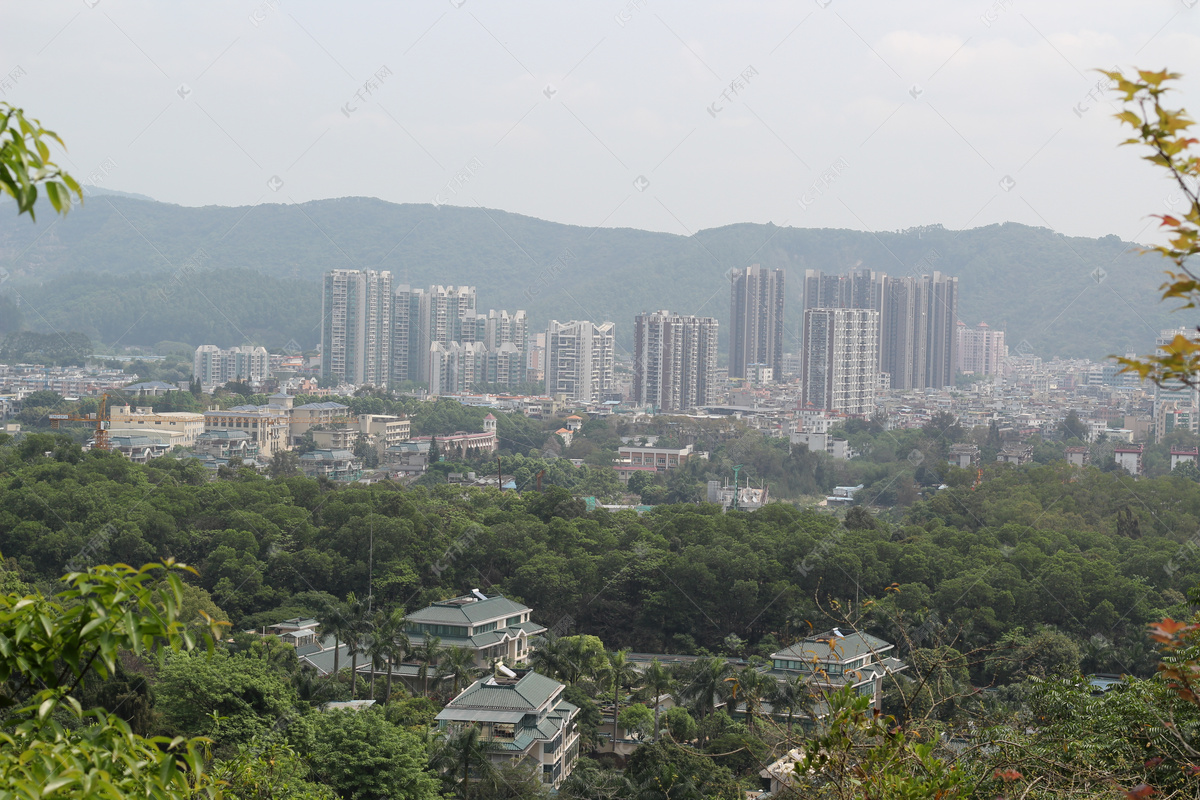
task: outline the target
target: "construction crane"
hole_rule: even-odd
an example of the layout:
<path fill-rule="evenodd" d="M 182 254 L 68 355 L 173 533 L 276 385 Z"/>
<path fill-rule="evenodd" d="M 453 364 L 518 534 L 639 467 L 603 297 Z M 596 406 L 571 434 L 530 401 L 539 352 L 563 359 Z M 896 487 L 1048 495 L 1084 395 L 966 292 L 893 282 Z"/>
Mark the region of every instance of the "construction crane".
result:
<path fill-rule="evenodd" d="M 76 421 L 91 422 L 95 424 L 95 430 L 93 444 L 93 449 L 109 451 L 109 439 L 108 432 L 110 425 L 110 417 L 108 409 L 108 394 L 102 394 L 97 413 L 84 416 L 65 414 L 48 414 L 52 429 L 58 429 L 61 422 L 68 421 L 74 422 Z"/>

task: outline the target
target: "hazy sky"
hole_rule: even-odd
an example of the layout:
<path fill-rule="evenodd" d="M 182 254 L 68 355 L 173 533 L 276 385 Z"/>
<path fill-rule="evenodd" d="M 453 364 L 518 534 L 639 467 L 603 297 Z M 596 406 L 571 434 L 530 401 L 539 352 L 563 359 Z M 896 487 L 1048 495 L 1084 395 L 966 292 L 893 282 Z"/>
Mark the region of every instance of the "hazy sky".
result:
<path fill-rule="evenodd" d="M 41 0 L 6 5 L 0 42 L 0 98 L 24 107 L 65 138 L 75 174 L 101 185 L 184 205 L 286 203 L 354 194 L 398 202 L 479 205 L 585 226 L 626 226 L 681 233 L 738 222 L 880 230 L 938 223 L 957 229 L 1012 220 L 1080 235 L 1149 239 L 1147 214 L 1165 211 L 1175 197 L 1167 183 L 1130 148 L 1115 147 L 1123 136 L 1096 67 L 1171 68 L 1186 75 L 1175 102 L 1200 110 L 1200 13 L 1195 0 L 1138 0 L 1134 2 L 931 0 L 927 2 L 590 0 L 566 3 L 465 0 L 382 2 Z"/>

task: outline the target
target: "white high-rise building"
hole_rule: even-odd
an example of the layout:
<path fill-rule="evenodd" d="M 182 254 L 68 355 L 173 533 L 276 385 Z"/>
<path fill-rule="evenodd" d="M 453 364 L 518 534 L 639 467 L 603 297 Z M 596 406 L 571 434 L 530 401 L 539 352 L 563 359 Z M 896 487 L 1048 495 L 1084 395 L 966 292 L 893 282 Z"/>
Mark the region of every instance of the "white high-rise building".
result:
<path fill-rule="evenodd" d="M 589 321 L 559 322 L 553 319 L 548 326 L 546 336 L 546 364 L 545 371 L 546 393 L 552 396 L 562 394 L 570 400 L 580 402 L 599 402 L 614 389 L 614 365 L 615 323 L 608 322 L 598 325 Z"/>
<path fill-rule="evenodd" d="M 957 338 L 956 351 L 957 368 L 959 372 L 980 375 L 999 375 L 1006 358 L 1005 331 L 992 328 L 982 321 L 976 328 L 969 327 L 960 320 L 956 324 L 956 334 Z"/>
<path fill-rule="evenodd" d="M 714 404 L 716 399 L 716 369 L 718 322 L 715 318 L 677 315 L 665 310 L 635 317 L 635 338 L 632 400 L 639 405 L 649 405 L 663 411 L 677 411 Z"/>
<path fill-rule="evenodd" d="M 429 361 L 429 390 L 432 395 L 447 395 L 470 391 L 475 384 L 485 381 L 487 350 L 481 342 L 452 342 L 446 345 L 436 341 L 430 346 Z"/>
<path fill-rule="evenodd" d="M 239 381 L 255 385 L 270 376 L 269 355 L 265 348 L 246 345 L 227 349 L 223 349 L 213 345 L 202 345 L 196 349 L 194 357 L 194 375 L 206 392 L 232 381 Z"/>
<path fill-rule="evenodd" d="M 392 314 L 393 302 L 390 271 L 333 270 L 325 274 L 323 301 L 322 334 L 322 376 L 353 384 L 386 385 L 391 378 L 392 364 L 391 350 L 393 338 Z"/>
<path fill-rule="evenodd" d="M 823 409 L 850 415 L 867 417 L 874 413 L 879 379 L 877 368 L 877 340 L 879 328 L 879 312 L 873 309 L 814 308 L 804 311 L 804 353 L 802 369 L 803 408 Z"/>

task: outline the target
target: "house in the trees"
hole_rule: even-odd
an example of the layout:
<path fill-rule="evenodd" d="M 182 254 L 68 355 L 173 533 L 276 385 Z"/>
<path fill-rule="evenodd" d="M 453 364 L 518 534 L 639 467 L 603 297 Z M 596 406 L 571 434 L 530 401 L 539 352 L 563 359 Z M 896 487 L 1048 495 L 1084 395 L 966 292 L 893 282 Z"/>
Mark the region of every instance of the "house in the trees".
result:
<path fill-rule="evenodd" d="M 496 765 L 506 761 L 532 763 L 539 766 L 543 784 L 556 789 L 570 775 L 579 753 L 578 708 L 563 698 L 564 684 L 529 670 L 510 670 L 500 665 L 495 673 L 477 681 L 448 703 L 436 718 L 440 729 L 451 734 L 470 726 L 478 727 L 481 741 L 488 745 L 489 758 Z"/>
<path fill-rule="evenodd" d="M 489 597 L 476 589 L 469 594 L 441 601 L 406 616 L 406 631 L 413 649 L 419 648 L 429 638 L 438 637 L 442 647 L 462 646 L 476 653 L 476 666 L 488 669 L 496 660 L 510 665 L 523 662 L 529 653 L 529 639 L 546 631 L 545 627 L 532 621 L 530 608 L 498 595 Z"/>
<path fill-rule="evenodd" d="M 803 674 L 812 687 L 820 693 L 832 692 L 850 685 L 860 694 L 872 697 L 876 709 L 881 707 L 883 679 L 886 675 L 904 670 L 907 665 L 888 653 L 894 650 L 894 645 L 871 635 L 859 632 L 843 634 L 837 627 L 827 632 L 806 638 L 771 655 L 772 667 L 768 673 L 780 680 Z"/>

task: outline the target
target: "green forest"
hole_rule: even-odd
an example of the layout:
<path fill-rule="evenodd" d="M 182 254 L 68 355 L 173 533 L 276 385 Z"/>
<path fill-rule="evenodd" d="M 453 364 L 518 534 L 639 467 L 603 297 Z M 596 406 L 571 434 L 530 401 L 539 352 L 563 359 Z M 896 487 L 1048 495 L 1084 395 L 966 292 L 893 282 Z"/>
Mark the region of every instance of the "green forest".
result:
<path fill-rule="evenodd" d="M 947 488 L 883 520 L 856 506 L 841 515 L 780 503 L 746 514 L 702 504 L 664 505 L 647 513 L 592 511 L 562 486 L 522 492 L 455 487 L 341 486 L 300 477 L 269 480 L 245 468 L 213 483 L 199 465 L 167 458 L 137 466 L 115 455 L 82 451 L 64 435 L 30 434 L 0 446 L 0 517 L 6 586 L 52 595 L 63 572 L 101 563 L 144 564 L 173 558 L 197 570 L 182 574 L 180 619 L 193 628 L 206 615 L 231 622 L 234 635 L 210 654 L 127 653 L 105 679 L 85 682 L 80 700 L 111 707 L 142 735 L 211 737 L 216 774 L 261 757 L 265 741 L 302 785 L 277 796 L 383 797 L 382 785 L 349 787 L 339 765 L 382 756 L 428 777 L 422 798 L 437 790 L 439 753 L 426 725 L 446 695 L 419 696 L 306 674 L 288 647 L 241 633 L 301 615 L 324 619 L 335 609 L 359 608 L 368 630 L 390 614 L 481 588 L 531 605 L 539 622 L 563 636 L 542 648 L 591 647 L 597 667 L 564 673 L 549 654 L 531 663 L 568 681 L 596 736 L 613 687 L 603 666 L 623 650 L 695 655 L 722 675 L 714 692 L 782 647 L 816 630 L 850 626 L 897 644 L 900 656 L 919 669 L 889 679 L 883 708 L 911 727 L 915 740 L 935 730 L 975 747 L 992 735 L 1018 746 L 960 762 L 960 780 L 991 787 L 1004 759 L 1021 764 L 1022 780 L 1044 779 L 1028 797 L 1072 796 L 1033 759 L 1052 732 L 1071 730 L 1083 705 L 1101 724 L 1096 731 L 1078 732 L 1081 761 L 1089 748 L 1105 751 L 1107 780 L 1131 780 L 1146 769 L 1129 752 L 1164 758 L 1172 745 L 1162 734 L 1122 725 L 1139 702 L 1200 718 L 1151 679 L 1161 656 L 1146 633 L 1152 621 L 1190 614 L 1188 592 L 1200 583 L 1200 485 L 1179 475 L 1143 480 L 1063 464 L 989 467 L 980 485 Z M 678 736 L 641 749 L 622 772 L 609 762 L 585 760 L 562 791 L 569 797 L 642 796 L 597 794 L 604 786 L 626 788 L 661 770 L 715 787 L 700 796 L 731 797 L 737 786 L 754 787 L 765 759 L 795 737 L 779 719 L 713 711 L 692 665 L 668 677 L 682 710 L 667 722 Z M 381 700 L 382 708 L 360 716 L 314 715 L 313 705 L 353 693 Z M 1128 686 L 1095 698 L 1078 675 L 1097 672 L 1129 675 Z M 479 790 L 473 797 L 541 796 L 536 783 L 511 774 L 500 784 L 526 794 Z M 632 674 L 617 685 L 618 705 L 637 706 L 644 676 Z M 853 697 L 830 698 L 836 717 L 860 736 Z M 429 670 L 455 670 L 449 653 L 432 653 Z M 1034 734 L 1019 731 L 1034 707 L 1045 721 Z M 354 754 L 349 742 L 367 735 L 378 749 Z M 296 715 L 283 735 L 270 735 L 279 716 Z M 696 753 L 739 752 L 737 756 L 697 760 Z"/>

